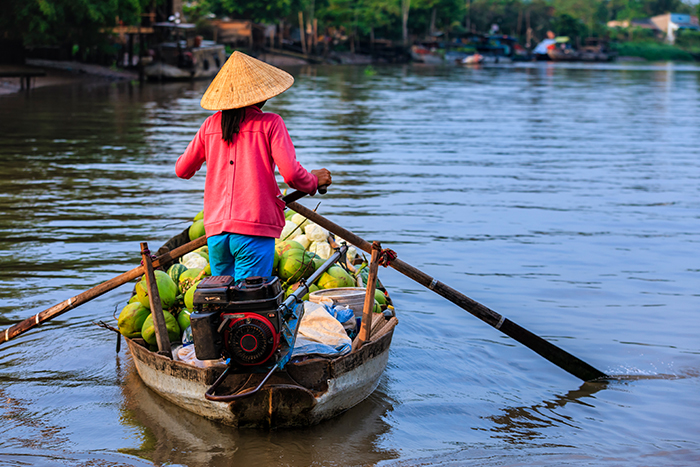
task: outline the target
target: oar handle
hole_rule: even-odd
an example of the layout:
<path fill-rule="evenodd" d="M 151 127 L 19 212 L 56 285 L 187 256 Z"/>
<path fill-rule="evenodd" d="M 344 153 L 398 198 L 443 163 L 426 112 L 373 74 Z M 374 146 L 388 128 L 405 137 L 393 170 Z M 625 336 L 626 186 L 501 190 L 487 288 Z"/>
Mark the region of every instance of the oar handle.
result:
<path fill-rule="evenodd" d="M 308 194 L 308 193 L 297 190 L 281 198 L 287 205 L 300 199 Z M 318 193 L 322 195 L 326 194 L 327 192 L 328 185 L 323 185 L 317 188 Z"/>

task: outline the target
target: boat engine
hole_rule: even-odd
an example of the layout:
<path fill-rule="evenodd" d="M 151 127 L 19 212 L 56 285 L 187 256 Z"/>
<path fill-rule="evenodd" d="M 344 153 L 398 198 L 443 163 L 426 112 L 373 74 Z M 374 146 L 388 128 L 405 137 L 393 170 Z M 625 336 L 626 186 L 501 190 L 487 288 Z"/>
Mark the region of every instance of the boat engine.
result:
<path fill-rule="evenodd" d="M 199 360 L 229 359 L 229 365 L 235 367 L 243 367 L 250 371 L 257 367 L 264 369 L 277 362 L 273 357 L 280 344 L 280 337 L 285 324 L 284 307 L 280 307 L 285 296 L 277 277 L 250 277 L 234 283 L 232 276 L 211 276 L 201 281 L 195 290 L 193 303 L 196 312 L 191 315 L 191 323 L 196 355 Z"/>
<path fill-rule="evenodd" d="M 253 395 L 259 391 L 275 371 L 283 369 L 290 360 L 303 314 L 302 297 L 307 294 L 311 285 L 335 263 L 347 254 L 347 245 L 342 245 L 306 280 L 301 280 L 297 289 L 286 298 L 277 277 L 250 277 L 234 283 L 232 276 L 212 276 L 201 281 L 195 290 L 193 303 L 196 311 L 190 315 L 196 357 L 201 360 L 226 358 L 228 366 L 205 393 L 205 398 L 212 401 L 229 402 Z M 216 391 L 230 373 L 262 373 L 267 373 L 255 389 L 229 395 L 215 395 Z"/>

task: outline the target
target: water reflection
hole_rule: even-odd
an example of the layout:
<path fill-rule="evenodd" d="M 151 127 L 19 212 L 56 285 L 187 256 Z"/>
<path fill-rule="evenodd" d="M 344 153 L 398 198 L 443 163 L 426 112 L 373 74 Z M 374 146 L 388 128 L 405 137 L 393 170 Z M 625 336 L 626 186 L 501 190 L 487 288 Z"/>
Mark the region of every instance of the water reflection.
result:
<path fill-rule="evenodd" d="M 275 431 L 239 430 L 212 422 L 182 409 L 156 395 L 142 383 L 136 372 L 133 368 L 126 376 L 122 386 L 123 402 L 121 417 L 123 423 L 140 429 L 142 441 L 138 448 L 122 449 L 125 453 L 141 456 L 160 464 L 176 463 L 190 466 L 273 465 L 299 466 L 320 465 L 372 465 L 385 460 L 397 458 L 399 452 L 390 448 L 381 448 L 379 440 L 392 428 L 384 420 L 392 406 L 393 400 L 379 388 L 372 396 L 348 412 L 315 427 Z"/>
<path fill-rule="evenodd" d="M 501 439 L 507 443 L 517 445 L 537 439 L 547 439 L 544 430 L 548 428 L 564 426 L 575 428 L 581 427 L 576 418 L 557 411 L 571 403 L 589 407 L 595 407 L 593 395 L 608 388 L 608 382 L 596 382 L 594 383 L 585 383 L 575 390 L 570 391 L 563 395 L 556 395 L 553 400 L 546 401 L 526 407 L 509 407 L 504 409 L 502 414 L 488 417 L 495 425 L 490 430 L 495 438 Z M 588 399 L 592 399 L 589 404 Z"/>

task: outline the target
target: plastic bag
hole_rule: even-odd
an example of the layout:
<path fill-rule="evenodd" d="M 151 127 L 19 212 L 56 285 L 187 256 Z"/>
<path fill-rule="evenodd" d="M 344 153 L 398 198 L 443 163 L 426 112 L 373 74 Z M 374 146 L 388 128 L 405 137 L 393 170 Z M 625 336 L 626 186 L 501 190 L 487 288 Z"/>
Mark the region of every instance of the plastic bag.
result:
<path fill-rule="evenodd" d="M 340 321 L 329 311 L 327 305 L 308 302 L 304 302 L 304 315 L 300 323 L 292 357 L 297 357 L 305 355 L 317 355 L 331 357 L 345 355 L 351 351 L 352 342 Z M 348 313 L 344 310 L 337 310 L 336 314 Z M 350 310 L 349 314 L 354 318 L 354 313 Z"/>

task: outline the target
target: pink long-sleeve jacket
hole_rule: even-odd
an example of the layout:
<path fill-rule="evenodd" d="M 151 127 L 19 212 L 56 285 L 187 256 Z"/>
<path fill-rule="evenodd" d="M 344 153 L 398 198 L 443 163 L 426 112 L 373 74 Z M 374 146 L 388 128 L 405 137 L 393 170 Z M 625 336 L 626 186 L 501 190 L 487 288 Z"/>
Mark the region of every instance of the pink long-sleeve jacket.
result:
<path fill-rule="evenodd" d="M 318 184 L 317 177 L 304 169 L 296 159 L 295 150 L 287 129 L 281 117 L 272 113 L 265 113 L 256 107 L 247 107 L 246 115 L 231 145 L 222 140 L 221 122 L 222 114 L 218 112 L 206 119 L 185 151 L 177 160 L 176 173 L 178 177 L 188 179 L 192 177 L 206 160 L 207 166 L 204 196 L 204 221 L 207 238 L 224 232 L 279 238 L 285 222 L 283 213 L 284 205 L 275 177 L 275 167 L 279 167 L 279 172 L 290 187 L 314 195 Z"/>

